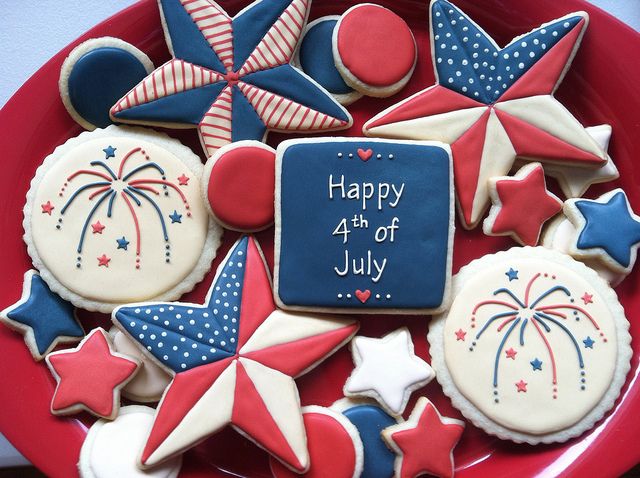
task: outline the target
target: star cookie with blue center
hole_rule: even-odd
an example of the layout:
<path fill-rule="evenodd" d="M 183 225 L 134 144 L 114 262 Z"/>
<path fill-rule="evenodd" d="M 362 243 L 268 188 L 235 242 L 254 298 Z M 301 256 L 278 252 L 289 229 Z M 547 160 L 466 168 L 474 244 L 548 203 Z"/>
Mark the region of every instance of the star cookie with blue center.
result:
<path fill-rule="evenodd" d="M 570 247 L 570 253 L 576 257 L 583 258 L 595 258 L 614 271 L 622 273 L 630 273 L 636 261 L 637 253 L 640 243 L 640 217 L 634 213 L 625 192 L 621 189 L 615 189 L 594 200 L 586 199 L 572 199 L 567 201 L 564 206 L 564 213 L 576 228 L 577 232 Z"/>
<path fill-rule="evenodd" d="M 353 123 L 350 114 L 332 98 L 330 94 L 308 76 L 290 65 L 308 16 L 311 0 L 257 0 L 232 18 L 214 0 L 158 0 L 165 34 L 173 59 L 156 69 L 111 108 L 111 119 L 120 122 L 183 128 L 197 128 L 205 153 L 211 157 L 220 146 L 242 140 L 264 140 L 268 130 L 287 132 L 327 131 L 348 128 Z"/>
<path fill-rule="evenodd" d="M 437 84 L 418 93 L 385 110 L 367 122 L 362 130 L 368 136 L 421 140 L 437 140 L 451 144 L 454 164 L 454 175 L 461 219 L 464 227 L 473 228 L 479 223 L 489 203 L 488 178 L 507 175 L 517 157 L 593 169 L 601 167 L 607 163 L 606 154 L 598 143 L 577 120 L 553 95 L 574 57 L 588 22 L 588 16 L 584 12 L 573 13 L 545 24 L 515 39 L 502 49 L 495 41 L 464 13 L 446 0 L 431 0 L 431 45 Z"/>
<path fill-rule="evenodd" d="M 74 306 L 53 293 L 35 270 L 28 270 L 24 276 L 22 297 L 19 301 L 0 312 L 0 321 L 5 323 L 9 327 L 22 333 L 26 344 L 35 360 L 41 360 L 60 343 L 71 343 L 80 341 L 86 335 L 77 319 Z"/>
<path fill-rule="evenodd" d="M 154 424 L 141 456 L 142 468 L 151 467 L 183 452 L 229 425 L 248 437 L 291 469 L 302 472 L 309 467 L 309 459 L 298 393 L 294 378 L 304 374 L 351 339 L 358 327 L 356 321 L 287 313 L 276 308 L 267 267 L 257 242 L 249 235 L 239 239 L 219 268 L 204 304 L 178 303 L 142 303 L 119 307 L 111 315 L 117 327 L 136 342 L 145 353 L 174 377 L 160 403 Z"/>

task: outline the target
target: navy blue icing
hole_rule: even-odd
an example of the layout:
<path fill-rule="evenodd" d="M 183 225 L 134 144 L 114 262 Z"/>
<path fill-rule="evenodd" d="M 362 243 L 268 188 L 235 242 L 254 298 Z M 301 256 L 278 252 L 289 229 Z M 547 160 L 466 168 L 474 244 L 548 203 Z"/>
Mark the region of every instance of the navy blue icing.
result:
<path fill-rule="evenodd" d="M 294 144 L 283 151 L 281 163 L 280 245 L 278 294 L 284 304 L 310 307 L 363 308 L 436 308 L 442 304 L 448 272 L 449 233 L 451 200 L 449 155 L 442 147 L 427 145 L 395 143 L 391 141 L 376 142 L 364 140 L 356 142 L 338 141 Z M 361 201 L 341 199 L 341 189 L 334 188 L 334 199 L 329 199 L 329 175 L 336 184 L 344 174 L 345 191 L 353 183 L 388 184 L 393 183 L 399 190 L 404 183 L 404 190 L 395 208 L 385 204 L 379 211 L 375 200 L 370 200 L 366 211 L 362 210 Z M 368 249 L 379 263 L 388 258 L 384 272 L 377 282 L 371 281 L 375 275 L 338 275 L 333 269 L 345 270 L 345 250 L 349 251 L 349 258 L 368 258 Z M 343 235 L 332 235 L 342 218 L 349 219 L 362 213 L 368 221 L 366 229 L 349 226 L 351 232 L 347 244 L 343 244 Z M 396 216 L 399 220 L 394 242 L 376 242 L 373 237 L 378 227 L 390 225 Z M 370 290 L 371 295 L 364 304 L 354 296 L 357 289 L 363 291 Z M 358 149 L 373 151 L 365 163 L 357 154 Z M 396 197 L 390 192 L 389 200 Z"/>
<path fill-rule="evenodd" d="M 234 18 L 232 22 L 234 34 L 233 38 L 234 52 L 234 71 L 239 70 L 275 22 L 282 14 L 287 7 L 291 4 L 291 0 L 264 0 L 255 4 L 251 4 L 250 8 L 241 13 Z"/>
<path fill-rule="evenodd" d="M 171 46 L 175 57 L 219 72 L 224 73 L 226 69 L 198 28 L 179 0 L 159 0 L 171 41 Z"/>
<path fill-rule="evenodd" d="M 346 122 L 350 121 L 346 111 L 321 89 L 306 79 L 300 72 L 288 64 L 266 70 L 260 71 L 244 76 L 242 80 L 248 83 L 291 99 L 295 101 Z"/>
<path fill-rule="evenodd" d="M 44 354 L 59 337 L 63 336 L 80 338 L 84 337 L 84 331 L 76 319 L 73 305 L 53 293 L 39 275 L 34 274 L 31 279 L 29 295 L 26 301 L 8 312 L 7 317 L 11 320 L 26 325 L 32 329 L 36 347 L 40 355 Z"/>
<path fill-rule="evenodd" d="M 106 127 L 112 123 L 109 114 L 110 108 L 123 96 L 147 75 L 146 69 L 139 59 L 129 52 L 120 48 L 108 47 L 100 47 L 86 53 L 73 64 L 68 80 L 68 93 L 71 104 L 75 110 L 83 119 L 97 127 Z"/>
<path fill-rule="evenodd" d="M 341 76 L 335 65 L 332 48 L 332 36 L 337 20 L 333 19 L 328 19 L 319 22 L 311 27 L 307 32 L 303 38 L 300 45 L 299 56 L 300 63 L 302 70 L 328 91 L 334 94 L 348 94 L 355 91 L 347 85 Z"/>
<path fill-rule="evenodd" d="M 226 260 L 220 267 L 216 281 L 212 285 L 204 305 L 173 303 L 161 303 L 122 307 L 115 310 L 113 319 L 135 340 L 145 347 L 149 352 L 163 364 L 177 373 L 233 356 L 236 352 L 238 333 L 240 322 L 240 312 L 245 268 L 244 264 L 247 256 L 248 236 L 240 239 Z"/>
<path fill-rule="evenodd" d="M 232 115 L 233 119 L 232 138 L 232 142 L 244 140 L 262 140 L 266 131 L 266 127 L 257 114 L 253 107 L 241 91 L 235 85 L 232 89 Z"/>
<path fill-rule="evenodd" d="M 342 412 L 345 417 L 355 426 L 359 433 L 363 446 L 364 451 L 363 470 L 360 478 L 388 478 L 394 476 L 394 466 L 395 456 L 385 444 L 381 437 L 382 430 L 397 423 L 395 419 L 378 407 L 373 405 L 357 405 Z"/>
<path fill-rule="evenodd" d="M 435 56 L 435 67 L 437 71 L 439 84 L 475 100 L 488 104 L 493 103 L 538 61 L 561 39 L 568 33 L 582 20 L 581 16 L 568 17 L 538 28 L 518 39 L 503 49 L 499 49 L 485 32 L 475 25 L 467 15 L 446 0 L 438 0 L 432 4 L 431 19 Z"/>
<path fill-rule="evenodd" d="M 585 225 L 579 232 L 577 243 L 578 249 L 601 248 L 623 267 L 628 268 L 631 264 L 632 249 L 640 244 L 640 222 L 635 219 L 629 211 L 626 195 L 622 190 L 615 194 L 605 203 L 589 200 L 577 200 L 575 205 L 583 216 L 585 220 Z"/>
<path fill-rule="evenodd" d="M 184 123 L 198 125 L 211 106 L 227 83 L 222 81 L 216 83 L 185 91 L 134 106 L 128 109 L 122 110 L 114 116 L 119 119 L 148 122 L 169 123 Z"/>

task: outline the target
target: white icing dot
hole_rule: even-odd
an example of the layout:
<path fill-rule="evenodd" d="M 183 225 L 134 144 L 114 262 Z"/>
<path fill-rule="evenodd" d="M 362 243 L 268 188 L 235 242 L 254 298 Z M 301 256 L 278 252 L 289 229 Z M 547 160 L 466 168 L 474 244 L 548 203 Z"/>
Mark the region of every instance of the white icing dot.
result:
<path fill-rule="evenodd" d="M 148 327 L 146 324 L 142 326 L 142 330 L 147 330 L 148 328 Z"/>
<path fill-rule="evenodd" d="M 474 83 L 474 79 L 473 78 L 469 78 L 468 81 L 471 85 L 472 84 Z"/>
<path fill-rule="evenodd" d="M 144 334 L 139 334 L 139 338 L 142 339 L 144 339 L 145 335 L 144 337 Z"/>
<path fill-rule="evenodd" d="M 464 26 L 462 30 L 466 32 L 467 30 L 468 32 L 468 27 L 466 26 Z"/>
<path fill-rule="evenodd" d="M 527 46 L 527 42 L 526 41 L 522 41 L 524 42 L 521 42 L 521 46 L 524 48 L 528 47 Z"/>
<path fill-rule="evenodd" d="M 478 69 L 479 68 L 479 64 L 478 63 L 474 63 L 473 66 L 474 69 Z"/>
<path fill-rule="evenodd" d="M 182 315 L 180 314 L 176 314 L 176 319 L 181 319 L 182 317 Z"/>
<path fill-rule="evenodd" d="M 464 59 L 463 61 L 462 59 L 462 65 L 466 66 L 467 64 L 468 66 L 468 60 Z"/>
<path fill-rule="evenodd" d="M 451 37 L 451 33 L 447 32 L 445 35 L 446 38 L 450 38 Z"/>
<path fill-rule="evenodd" d="M 455 51 L 456 50 L 459 48 L 455 45 L 454 45 L 450 48 Z"/>
<path fill-rule="evenodd" d="M 437 58 L 437 63 L 442 63 L 442 58 L 440 57 Z"/>
<path fill-rule="evenodd" d="M 453 59 L 448 59 L 447 62 L 450 66 L 451 65 L 453 64 Z"/>
<path fill-rule="evenodd" d="M 242 256 L 243 255 L 243 251 L 238 251 L 238 256 Z"/>
<path fill-rule="evenodd" d="M 473 46 L 474 50 L 475 49 L 479 48 L 479 44 L 478 43 L 474 43 Z"/>
<path fill-rule="evenodd" d="M 163 331 L 161 334 L 162 337 L 166 337 L 167 335 L 167 333 Z"/>
<path fill-rule="evenodd" d="M 440 46 L 441 49 L 445 49 L 446 48 L 446 44 L 442 43 Z"/>
<path fill-rule="evenodd" d="M 386 299 L 391 299 L 391 295 L 389 294 L 387 294 L 386 297 Z"/>
<path fill-rule="evenodd" d="M 165 309 L 162 307 L 160 308 L 159 309 L 159 310 L 161 313 L 164 312 Z"/>
<path fill-rule="evenodd" d="M 204 355 L 200 358 L 204 361 L 208 360 L 206 359 L 208 358 Z"/>
<path fill-rule="evenodd" d="M 474 59 L 477 59 L 479 55 L 478 53 L 473 53 L 472 56 Z"/>
<path fill-rule="evenodd" d="M 145 312 L 146 314 L 150 314 L 151 313 L 151 309 L 146 309 Z"/>
<path fill-rule="evenodd" d="M 186 364 L 182 363 L 181 366 L 182 369 L 186 369 Z"/>
<path fill-rule="evenodd" d="M 210 328 L 210 324 L 208 322 L 204 324 L 205 329 L 206 328 Z"/>
<path fill-rule="evenodd" d="M 188 309 L 187 312 L 187 314 L 192 314 L 193 312 L 193 310 L 192 309 Z"/>
<path fill-rule="evenodd" d="M 183 342 L 187 341 L 186 340 L 186 338 L 184 337 L 180 337 L 180 341 Z"/>
<path fill-rule="evenodd" d="M 131 323 L 130 321 L 130 326 L 133 327 L 137 324 L 136 323 L 132 321 Z"/>
<path fill-rule="evenodd" d="M 189 324 L 191 325 L 195 325 L 195 320 L 191 319 L 193 320 L 189 320 Z"/>
<path fill-rule="evenodd" d="M 159 320 L 159 318 L 156 314 L 155 316 L 154 314 L 153 319 L 155 321 Z"/>
<path fill-rule="evenodd" d="M 175 352 L 176 350 L 177 352 L 178 348 L 177 346 L 173 346 L 172 348 Z"/>
<path fill-rule="evenodd" d="M 517 51 L 513 53 L 514 58 L 518 58 L 520 54 L 519 53 L 518 51 Z"/>
<path fill-rule="evenodd" d="M 435 35 L 434 38 L 435 40 L 439 40 L 440 36 L 439 35 Z M 340 152 L 339 155 L 340 158 L 342 156 Z"/>
<path fill-rule="evenodd" d="M 209 317 L 209 313 L 205 312 L 204 311 L 203 316 L 204 318 L 208 318 Z"/>
<path fill-rule="evenodd" d="M 184 352 L 184 357 L 189 357 L 189 352 Z"/>
<path fill-rule="evenodd" d="M 164 355 L 163 358 L 165 361 L 168 360 L 169 357 L 166 355 Z"/>
<path fill-rule="evenodd" d="M 203 334 L 201 333 L 197 333 L 197 337 L 200 339 L 204 338 L 203 337 Z"/>
<path fill-rule="evenodd" d="M 544 28 L 540 30 L 541 34 L 546 34 L 546 28 L 545 30 Z"/>
<path fill-rule="evenodd" d="M 140 312 L 140 309 L 138 308 L 137 308 L 133 311 L 137 314 L 141 313 Z"/>
<path fill-rule="evenodd" d="M 557 31 L 553 31 L 552 34 L 552 36 L 556 37 L 557 35 L 558 37 L 558 33 Z"/>
<path fill-rule="evenodd" d="M 456 71 L 456 73 L 455 73 L 457 77 L 460 77 L 461 76 L 461 72 L 460 71 Z"/>
<path fill-rule="evenodd" d="M 463 92 L 467 92 L 468 88 L 465 86 L 464 86 L 461 88 Z"/>
<path fill-rule="evenodd" d="M 380 294 L 376 294 L 375 298 L 376 296 L 376 299 L 380 299 L 381 298 Z"/>
<path fill-rule="evenodd" d="M 352 297 L 351 294 L 347 294 L 346 297 L 348 299 L 350 299 Z"/>
<path fill-rule="evenodd" d="M 448 81 L 448 83 L 453 83 L 454 81 L 454 79 L 453 78 L 449 78 Z"/>
<path fill-rule="evenodd" d="M 227 344 L 226 343 L 225 341 L 221 341 L 220 345 L 221 343 L 221 347 L 222 345 L 223 347 Z"/>
<path fill-rule="evenodd" d="M 509 59 L 509 54 L 507 53 L 506 52 L 503 56 L 504 59 Z"/>
<path fill-rule="evenodd" d="M 214 348 L 210 348 L 210 352 L 212 353 L 216 353 L 216 349 Z"/>
<path fill-rule="evenodd" d="M 193 343 L 192 346 L 193 349 L 197 348 L 197 344 L 195 343 Z"/>
<path fill-rule="evenodd" d="M 178 328 L 181 332 L 182 331 L 184 330 L 184 326 L 183 325 L 179 325 Z"/>
<path fill-rule="evenodd" d="M 150 350 L 151 352 L 152 348 L 150 345 L 146 347 L 149 352 Z"/>
<path fill-rule="evenodd" d="M 529 55 L 531 58 L 535 57 L 535 53 L 534 52 L 530 52 Z"/>
<path fill-rule="evenodd" d="M 544 51 L 546 48 L 546 44 L 542 43 L 544 44 L 541 44 L 541 47 Z"/>
<path fill-rule="evenodd" d="M 456 23 L 456 20 L 451 20 L 451 25 L 456 25 L 457 21 Z"/>
<path fill-rule="evenodd" d="M 533 43 L 536 45 L 540 44 L 539 43 L 539 41 L 537 38 L 533 40 Z"/>
<path fill-rule="evenodd" d="M 173 306 L 169 306 L 168 309 L 169 311 L 173 311 L 174 309 L 174 307 Z"/>
<path fill-rule="evenodd" d="M 151 334 L 150 337 L 151 340 L 155 340 L 156 339 L 156 335 L 155 334 Z"/>
<path fill-rule="evenodd" d="M 525 67 L 524 63 L 519 63 L 518 67 L 521 69 L 524 69 L 524 65 Z"/>
<path fill-rule="evenodd" d="M 159 342 L 158 345 L 159 348 L 162 348 L 164 344 L 162 343 L 164 342 Z"/>

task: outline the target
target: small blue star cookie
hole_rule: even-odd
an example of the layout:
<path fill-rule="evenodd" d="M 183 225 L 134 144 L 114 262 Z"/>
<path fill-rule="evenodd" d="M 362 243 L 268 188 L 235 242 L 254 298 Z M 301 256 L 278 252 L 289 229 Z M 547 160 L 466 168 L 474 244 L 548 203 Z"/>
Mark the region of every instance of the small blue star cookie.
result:
<path fill-rule="evenodd" d="M 22 296 L 19 301 L 0 312 L 0 321 L 4 323 L 11 328 L 22 333 L 25 338 L 25 342 L 35 360 L 41 360 L 60 343 L 79 342 L 85 334 L 76 316 L 74 306 L 53 293 L 35 270 L 29 270 L 24 274 L 23 291 Z"/>
<path fill-rule="evenodd" d="M 570 249 L 571 255 L 582 258 L 597 258 L 612 270 L 623 273 L 629 273 L 635 264 L 638 247 L 640 247 L 640 217 L 634 213 L 625 192 L 621 189 L 615 189 L 594 200 L 586 199 L 572 199 L 567 201 L 564 206 L 564 213 L 576 228 L 577 233 Z"/>

